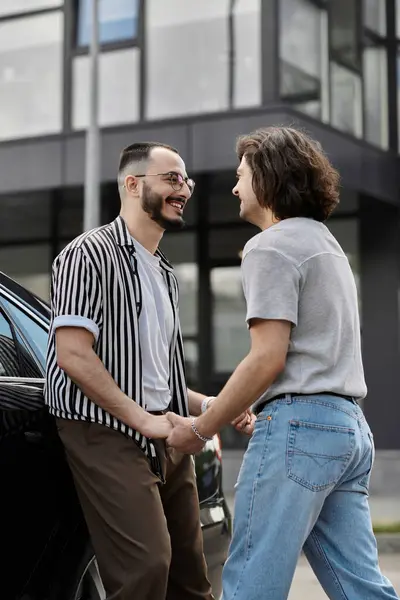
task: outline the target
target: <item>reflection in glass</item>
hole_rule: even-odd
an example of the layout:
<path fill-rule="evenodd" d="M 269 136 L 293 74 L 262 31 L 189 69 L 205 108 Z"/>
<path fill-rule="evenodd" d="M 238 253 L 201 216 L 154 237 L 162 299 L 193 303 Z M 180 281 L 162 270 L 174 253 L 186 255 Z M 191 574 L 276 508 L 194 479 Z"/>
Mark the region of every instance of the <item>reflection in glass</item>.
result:
<path fill-rule="evenodd" d="M 124 123 L 136 122 L 139 118 L 139 91 L 140 87 L 139 68 L 140 51 L 136 47 L 123 50 L 101 53 L 99 61 L 99 122 L 101 126 L 109 126 Z M 89 60 L 88 56 L 79 56 L 74 59 L 73 70 L 72 124 L 74 129 L 87 128 L 89 120 Z"/>
<path fill-rule="evenodd" d="M 63 15 L 60 10 L 53 13 L 1 22 L 0 29 L 0 139 L 7 139 L 61 132 L 62 124 L 62 57 L 63 35 Z"/>
<path fill-rule="evenodd" d="M 360 267 L 359 233 L 359 219 L 353 218 L 340 219 L 330 218 L 326 224 L 328 228 L 335 237 L 341 246 L 347 257 L 351 266 L 355 280 L 358 294 L 359 306 L 361 310 L 361 290 Z"/>
<path fill-rule="evenodd" d="M 363 56 L 364 76 L 365 114 L 365 137 L 368 141 L 385 149 L 388 147 L 388 100 L 387 77 L 387 56 L 385 48 L 374 46 L 364 47 Z"/>
<path fill-rule="evenodd" d="M 240 265 L 236 267 L 218 267 L 211 270 L 212 316 L 214 359 L 214 372 L 219 373 L 231 373 L 248 352 L 250 347 L 249 336 L 245 322 L 246 308 L 242 285 Z"/>
<path fill-rule="evenodd" d="M 39 360 L 43 370 L 45 370 L 48 335 L 47 331 L 41 327 L 32 319 L 28 316 L 18 307 L 4 298 L 2 298 L 2 303 L 14 324 L 22 334 L 27 342 L 31 347 L 34 352 L 35 357 Z"/>
<path fill-rule="evenodd" d="M 364 26 L 378 34 L 384 36 L 386 33 L 386 5 L 385 1 L 379 0 L 363 0 L 363 6 Z"/>
<path fill-rule="evenodd" d="M 331 52 L 335 59 L 353 68 L 360 69 L 360 59 L 358 27 L 358 12 L 357 8 L 358 0 L 336 0 L 329 3 L 330 27 L 330 38 Z"/>
<path fill-rule="evenodd" d="M 362 136 L 362 96 L 361 79 L 359 75 L 335 63 L 331 63 L 331 124 L 341 130 L 361 138 Z"/>
<path fill-rule="evenodd" d="M 99 0 L 99 38 L 101 43 L 107 43 L 136 38 L 138 27 L 138 10 L 139 4 L 138 0 Z M 77 42 L 79 46 L 84 46 L 89 44 L 91 31 L 92 0 L 79 0 L 78 25 L 78 37 Z"/>
<path fill-rule="evenodd" d="M 324 35 L 325 12 L 316 7 L 306 0 L 283 0 L 279 3 L 280 14 L 280 94 L 283 99 L 295 102 L 298 109 L 307 112 L 311 110 L 319 119 L 322 115 L 321 98 L 321 83 L 323 76 L 325 49 L 323 46 L 327 44 L 326 35 Z"/>
<path fill-rule="evenodd" d="M 400 0 L 396 0 L 396 34 L 397 38 L 400 38 Z"/>
<path fill-rule="evenodd" d="M 180 318 L 183 335 L 195 335 L 197 332 L 197 304 L 198 282 L 198 265 L 194 263 L 182 263 L 174 266 L 175 273 L 179 284 L 179 304 Z"/>
<path fill-rule="evenodd" d="M 235 61 L 234 66 L 234 95 L 233 104 L 235 108 L 247 107 L 261 104 L 261 28 L 260 24 L 261 14 L 261 0 L 238 0 L 234 5 L 234 57 Z"/>
<path fill-rule="evenodd" d="M 146 71 L 148 84 L 146 115 L 149 119 L 219 111 L 228 109 L 228 26 L 229 0 L 167 0 L 146 0 Z"/>
<path fill-rule="evenodd" d="M 183 336 L 192 336 L 197 334 L 197 308 L 198 286 L 198 267 L 195 256 L 195 235 L 190 232 L 180 232 L 176 233 L 166 233 L 163 237 L 160 248 L 164 253 L 173 266 L 179 285 L 179 306 L 181 323 Z"/>
<path fill-rule="evenodd" d="M 188 387 L 192 388 L 196 386 L 198 381 L 198 345 L 196 341 L 189 339 L 184 339 L 185 362 L 186 366 L 186 379 Z"/>
<path fill-rule="evenodd" d="M 7 321 L 2 313 L 0 313 L 0 377 L 16 377 L 21 376 L 17 353 L 14 340 L 9 323 Z"/>

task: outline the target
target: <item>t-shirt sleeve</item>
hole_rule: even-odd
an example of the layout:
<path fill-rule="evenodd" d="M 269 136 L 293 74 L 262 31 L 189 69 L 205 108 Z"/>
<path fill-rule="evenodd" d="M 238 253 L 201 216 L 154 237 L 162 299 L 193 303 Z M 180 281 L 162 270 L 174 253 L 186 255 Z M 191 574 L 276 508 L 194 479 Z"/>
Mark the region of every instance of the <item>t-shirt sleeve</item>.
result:
<path fill-rule="evenodd" d="M 53 328 L 68 326 L 82 327 L 92 332 L 97 341 L 102 327 L 102 301 L 101 286 L 98 275 L 92 263 L 79 247 L 65 250 L 57 259 L 53 265 L 52 280 L 52 298 Z"/>
<path fill-rule="evenodd" d="M 275 250 L 253 249 L 244 257 L 242 267 L 243 285 L 247 306 L 247 312 L 246 316 L 247 324 L 253 318 L 277 320 L 285 320 L 297 325 L 299 296 L 300 274 L 297 268 L 284 256 Z"/>

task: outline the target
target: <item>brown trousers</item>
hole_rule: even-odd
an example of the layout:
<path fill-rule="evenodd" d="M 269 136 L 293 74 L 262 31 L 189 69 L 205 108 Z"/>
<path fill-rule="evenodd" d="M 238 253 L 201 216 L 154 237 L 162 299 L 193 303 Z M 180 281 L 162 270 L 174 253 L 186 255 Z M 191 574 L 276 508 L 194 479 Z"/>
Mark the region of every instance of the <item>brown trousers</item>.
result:
<path fill-rule="evenodd" d="M 152 472 L 146 457 L 133 441 L 108 427 L 92 423 L 57 419 L 57 426 L 74 479 L 76 488 L 91 537 L 108 600 L 212 600 L 211 588 L 207 577 L 199 515 L 198 497 L 192 458 L 171 449 L 165 450 L 165 442 L 157 442 L 163 462 L 167 482 L 163 486 Z"/>

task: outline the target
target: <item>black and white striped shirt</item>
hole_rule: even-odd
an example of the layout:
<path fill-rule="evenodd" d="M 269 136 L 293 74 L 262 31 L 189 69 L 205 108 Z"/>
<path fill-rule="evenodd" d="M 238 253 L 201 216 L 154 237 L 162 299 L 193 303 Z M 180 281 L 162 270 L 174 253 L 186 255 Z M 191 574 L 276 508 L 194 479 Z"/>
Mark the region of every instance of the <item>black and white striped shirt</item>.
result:
<path fill-rule="evenodd" d="M 52 320 L 48 346 L 45 400 L 52 414 L 60 418 L 89 421 L 109 426 L 134 439 L 152 463 L 153 470 L 161 477 L 158 459 L 153 442 L 138 432 L 133 430 L 91 401 L 57 364 L 54 329 L 53 324 L 61 325 L 64 317 L 71 324 L 71 317 L 77 319 L 77 325 L 84 320 L 95 336 L 94 349 L 106 368 L 122 391 L 144 408 L 141 353 L 139 339 L 139 317 L 142 305 L 141 285 L 138 273 L 136 253 L 133 240 L 122 217 L 118 217 L 114 222 L 83 234 L 70 243 L 55 260 L 53 266 L 51 292 Z M 188 416 L 187 386 L 186 388 L 183 344 L 178 314 L 178 285 L 172 267 L 161 252 L 157 252 L 173 310 L 174 326 L 170 355 L 170 379 L 171 401 L 170 410 L 184 416 Z"/>

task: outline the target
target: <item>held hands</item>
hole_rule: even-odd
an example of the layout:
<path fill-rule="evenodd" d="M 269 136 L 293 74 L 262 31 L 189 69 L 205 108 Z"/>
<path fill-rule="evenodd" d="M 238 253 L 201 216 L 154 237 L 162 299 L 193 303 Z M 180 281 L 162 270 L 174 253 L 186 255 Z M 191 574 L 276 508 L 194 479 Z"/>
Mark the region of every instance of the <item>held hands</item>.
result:
<path fill-rule="evenodd" d="M 171 432 L 172 432 L 173 426 L 167 415 L 152 415 L 147 413 L 145 422 L 141 432 L 145 437 L 155 439 L 167 439 Z"/>
<path fill-rule="evenodd" d="M 190 418 L 182 417 L 174 413 L 170 412 L 165 415 L 153 415 L 147 414 L 142 430 L 143 436 L 155 439 L 166 439 L 166 444 L 181 452 L 189 454 L 195 454 L 201 451 L 205 442 L 197 436 L 192 427 L 192 422 Z M 238 432 L 251 436 L 253 434 L 256 417 L 248 408 L 231 423 Z M 207 404 L 210 406 L 214 399 Z"/>
<path fill-rule="evenodd" d="M 238 431 L 249 436 L 253 435 L 256 420 L 257 416 L 248 409 L 240 415 L 231 423 L 235 428 Z"/>
<path fill-rule="evenodd" d="M 242 413 L 235 419 L 230 424 L 240 433 L 245 434 L 249 436 L 253 435 L 256 417 L 251 411 L 252 410 L 248 409 Z M 208 401 L 207 408 L 209 408 L 215 400 L 215 398 L 213 398 Z"/>
<path fill-rule="evenodd" d="M 170 412 L 167 415 L 171 425 L 173 428 L 167 439 L 167 445 L 170 446 L 183 453 L 190 454 L 195 454 L 201 451 L 205 443 L 197 436 L 192 428 L 192 420 L 189 418 L 182 417 L 174 413 Z"/>

